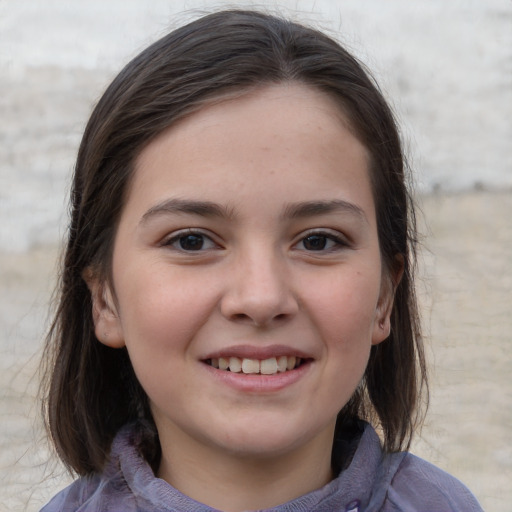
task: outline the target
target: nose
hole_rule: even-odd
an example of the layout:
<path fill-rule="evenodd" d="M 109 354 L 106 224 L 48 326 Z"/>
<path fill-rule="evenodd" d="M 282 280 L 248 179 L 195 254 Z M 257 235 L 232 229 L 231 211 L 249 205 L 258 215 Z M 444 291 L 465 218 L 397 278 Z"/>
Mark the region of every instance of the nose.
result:
<path fill-rule="evenodd" d="M 224 317 L 232 321 L 249 323 L 259 327 L 264 327 L 290 319 L 298 312 L 299 305 L 292 288 L 292 280 L 289 272 L 281 258 L 263 251 L 254 251 L 249 254 L 240 255 L 228 278 L 227 286 L 221 301 L 221 311 Z"/>

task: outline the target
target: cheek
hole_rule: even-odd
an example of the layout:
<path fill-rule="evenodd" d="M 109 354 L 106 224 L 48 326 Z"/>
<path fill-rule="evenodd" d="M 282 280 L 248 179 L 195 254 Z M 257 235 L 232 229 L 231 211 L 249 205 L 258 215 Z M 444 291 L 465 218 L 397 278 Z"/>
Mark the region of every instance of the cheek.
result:
<path fill-rule="evenodd" d="M 371 268 L 367 272 L 354 270 L 340 273 L 320 283 L 315 288 L 316 292 L 311 295 L 310 303 L 312 314 L 318 327 L 323 333 L 325 339 L 330 345 L 330 350 L 353 351 L 357 350 L 361 344 L 367 344 L 370 348 L 380 288 L 380 276 Z"/>
<path fill-rule="evenodd" d="M 207 291 L 212 288 L 188 279 L 180 279 L 179 273 L 171 272 L 166 267 L 158 271 L 156 267 L 153 272 L 140 273 L 129 278 L 129 272 L 119 280 L 124 286 L 119 291 L 120 318 L 127 348 L 134 355 L 143 350 L 147 358 L 151 356 L 156 359 L 165 352 L 183 350 L 206 319 L 216 300 Z"/>
<path fill-rule="evenodd" d="M 128 280 L 122 279 L 122 296 L 119 301 L 121 323 L 126 347 L 136 375 L 149 397 L 153 400 L 172 389 L 181 390 L 181 384 L 185 379 L 183 362 L 191 356 L 190 347 L 195 335 L 203 322 L 211 303 L 205 293 L 201 294 L 195 285 L 189 282 L 187 286 L 182 286 L 163 272 L 157 272 L 153 275 L 135 276 Z"/>

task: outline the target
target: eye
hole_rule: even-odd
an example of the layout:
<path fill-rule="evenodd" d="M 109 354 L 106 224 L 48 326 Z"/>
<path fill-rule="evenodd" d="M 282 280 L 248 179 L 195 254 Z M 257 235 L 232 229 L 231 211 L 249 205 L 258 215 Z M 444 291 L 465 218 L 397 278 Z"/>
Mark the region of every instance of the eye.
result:
<path fill-rule="evenodd" d="M 209 237 L 203 233 L 190 230 L 186 230 L 178 233 L 166 240 L 163 244 L 165 246 L 169 246 L 176 250 L 188 252 L 197 252 L 217 248 L 217 244 Z"/>
<path fill-rule="evenodd" d="M 296 247 L 303 250 L 316 252 L 325 251 L 330 251 L 342 248 L 348 246 L 347 242 L 340 237 L 332 233 L 318 232 L 314 232 L 309 234 L 300 240 Z"/>

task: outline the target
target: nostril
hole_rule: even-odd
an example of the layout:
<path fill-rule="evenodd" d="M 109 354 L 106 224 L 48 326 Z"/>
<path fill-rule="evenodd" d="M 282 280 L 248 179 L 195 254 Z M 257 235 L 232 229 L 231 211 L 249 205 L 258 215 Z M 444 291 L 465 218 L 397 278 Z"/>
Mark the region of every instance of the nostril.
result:
<path fill-rule="evenodd" d="M 263 316 L 253 315 L 253 316 L 243 313 L 235 313 L 230 316 L 230 320 L 236 322 L 249 322 L 257 326 L 262 327 L 270 324 L 283 322 L 290 316 L 286 313 L 282 313 L 275 315 Z"/>
<path fill-rule="evenodd" d="M 233 314 L 232 317 L 233 320 L 245 320 L 249 319 L 248 315 L 241 313 L 236 313 L 238 314 Z"/>

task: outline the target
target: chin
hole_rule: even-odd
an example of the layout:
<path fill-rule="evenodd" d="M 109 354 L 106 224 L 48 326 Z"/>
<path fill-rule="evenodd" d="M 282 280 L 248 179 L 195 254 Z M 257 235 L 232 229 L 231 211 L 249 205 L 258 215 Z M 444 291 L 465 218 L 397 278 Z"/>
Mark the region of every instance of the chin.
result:
<path fill-rule="evenodd" d="M 266 422 L 261 418 L 250 422 L 244 422 L 236 426 L 232 424 L 224 430 L 222 439 L 219 443 L 225 452 L 239 457 L 260 458 L 271 458 L 289 453 L 299 449 L 320 437 L 324 438 L 328 443 L 332 443 L 333 428 L 307 428 L 303 423 L 293 423 L 289 421 Z"/>

